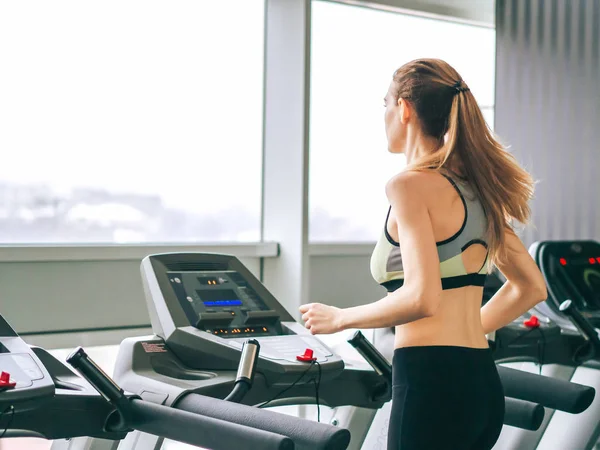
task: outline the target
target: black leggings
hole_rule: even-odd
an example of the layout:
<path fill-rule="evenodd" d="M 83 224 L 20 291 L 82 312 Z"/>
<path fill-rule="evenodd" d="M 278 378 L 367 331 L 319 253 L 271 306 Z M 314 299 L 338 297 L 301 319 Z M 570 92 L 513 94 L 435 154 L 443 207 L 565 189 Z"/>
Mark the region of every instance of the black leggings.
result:
<path fill-rule="evenodd" d="M 395 349 L 393 359 L 393 399 L 388 436 L 388 450 L 490 450 L 499 437 L 504 417 L 504 392 L 490 350 L 452 346 L 424 346 Z"/>

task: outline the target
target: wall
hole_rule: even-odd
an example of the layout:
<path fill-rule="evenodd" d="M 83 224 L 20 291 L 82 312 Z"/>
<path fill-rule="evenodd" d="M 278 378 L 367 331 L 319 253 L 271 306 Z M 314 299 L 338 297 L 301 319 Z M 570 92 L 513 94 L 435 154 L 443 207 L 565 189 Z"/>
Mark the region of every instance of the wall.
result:
<path fill-rule="evenodd" d="M 71 330 L 145 326 L 150 323 L 144 297 L 140 273 L 140 261 L 91 261 L 84 262 L 6 263 L 0 264 L 0 298 L 12 300 L 3 303 L 2 313 L 15 329 L 21 333 Z M 260 264 L 259 259 L 244 258 L 240 260 L 258 277 L 260 273 Z"/>
<path fill-rule="evenodd" d="M 46 347 L 66 348 L 78 345 L 102 345 L 119 343 L 124 337 L 150 333 L 148 316 L 139 273 L 139 260 L 109 261 L 85 261 L 7 262 L 0 263 L 0 295 L 1 313 L 18 332 L 25 335 L 28 342 Z M 333 246 L 312 246 L 310 261 L 310 301 L 327 303 L 341 307 L 353 306 L 377 300 L 385 296 L 385 291 L 371 277 L 369 267 L 369 256 L 373 246 L 369 244 L 349 245 L 337 244 Z M 240 259 L 256 276 L 260 277 L 260 258 L 245 257 Z"/>
<path fill-rule="evenodd" d="M 319 302 L 341 307 L 355 306 L 379 300 L 386 295 L 386 291 L 373 280 L 370 271 L 370 254 L 374 246 L 374 244 L 355 244 L 311 245 L 310 270 L 310 286 L 309 295 L 312 302 Z"/>
<path fill-rule="evenodd" d="M 496 116 L 495 129 L 504 142 L 509 145 L 516 156 L 533 174 L 538 182 L 533 207 L 533 227 L 529 227 L 523 235 L 527 245 L 539 239 L 600 239 L 600 196 L 597 197 L 600 160 L 600 0 L 530 0 L 520 1 L 498 0 L 496 12 L 497 28 Z"/>

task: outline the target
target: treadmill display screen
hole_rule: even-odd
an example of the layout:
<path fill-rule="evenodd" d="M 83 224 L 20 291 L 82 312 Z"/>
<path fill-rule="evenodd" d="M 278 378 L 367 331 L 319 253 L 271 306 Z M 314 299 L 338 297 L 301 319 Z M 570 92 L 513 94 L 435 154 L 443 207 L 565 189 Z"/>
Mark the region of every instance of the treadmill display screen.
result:
<path fill-rule="evenodd" d="M 579 294 L 583 296 L 588 304 L 596 307 L 600 307 L 600 264 L 596 258 L 587 258 L 577 257 L 575 258 L 559 258 L 558 263 L 562 268 L 563 275 L 566 275 L 566 288 L 573 287 L 577 290 Z"/>
<path fill-rule="evenodd" d="M 233 290 L 229 289 L 219 289 L 217 290 L 213 289 L 211 290 L 195 290 L 198 296 L 205 306 L 241 306 L 242 302 L 239 297 Z"/>
<path fill-rule="evenodd" d="M 210 307 L 221 306 L 241 306 L 242 304 L 241 300 L 218 300 L 214 301 L 203 301 L 204 306 Z"/>
<path fill-rule="evenodd" d="M 280 333 L 280 326 L 278 322 L 279 314 L 267 306 L 261 297 L 242 275 L 235 271 L 207 271 L 173 271 L 167 272 L 170 285 L 191 326 L 195 327 L 201 330 L 227 338 L 261 335 L 276 335 Z"/>

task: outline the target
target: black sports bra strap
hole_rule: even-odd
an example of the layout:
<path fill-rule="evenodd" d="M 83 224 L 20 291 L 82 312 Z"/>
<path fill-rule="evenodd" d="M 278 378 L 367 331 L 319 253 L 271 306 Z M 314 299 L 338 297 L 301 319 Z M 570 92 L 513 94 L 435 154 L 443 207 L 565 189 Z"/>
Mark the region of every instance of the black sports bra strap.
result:
<path fill-rule="evenodd" d="M 390 204 L 387 214 L 384 226 L 384 230 L 385 236 L 388 242 L 394 246 L 399 248 L 399 243 L 392 238 L 388 231 L 388 224 L 389 218 L 391 211 L 391 206 Z"/>

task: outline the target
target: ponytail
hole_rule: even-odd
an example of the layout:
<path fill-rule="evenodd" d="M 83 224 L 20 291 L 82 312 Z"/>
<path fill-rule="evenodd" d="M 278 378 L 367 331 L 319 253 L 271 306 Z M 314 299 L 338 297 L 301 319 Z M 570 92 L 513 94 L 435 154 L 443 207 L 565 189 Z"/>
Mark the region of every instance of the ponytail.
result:
<path fill-rule="evenodd" d="M 419 60 L 411 64 L 421 62 L 421 68 L 425 67 L 430 74 L 429 80 L 421 76 L 418 83 L 413 83 L 409 98 L 413 103 L 420 98 L 425 101 L 429 90 L 443 91 L 447 93 L 446 111 L 449 108 L 445 125 L 441 131 L 446 133 L 439 135 L 441 148 L 411 164 L 408 169 L 417 170 L 456 170 L 465 178 L 479 198 L 487 218 L 488 226 L 486 239 L 489 253 L 488 269 L 495 263 L 506 261 L 505 240 L 506 229 L 511 227 L 511 222 L 515 220 L 523 224 L 528 223 L 531 213 L 529 202 L 533 195 L 534 182 L 532 178 L 504 148 L 495 138 L 485 121 L 475 98 L 456 72 L 445 62 L 438 60 Z M 433 109 L 439 111 L 444 109 L 434 105 L 425 106 L 416 104 L 417 113 L 427 131 L 427 114 L 419 114 L 419 110 Z M 404 72 L 405 78 L 410 78 L 410 73 L 420 73 L 413 67 L 412 71 Z M 428 81 L 437 85 L 437 89 L 427 89 Z M 395 79 L 399 75 L 400 69 L 396 72 Z"/>

